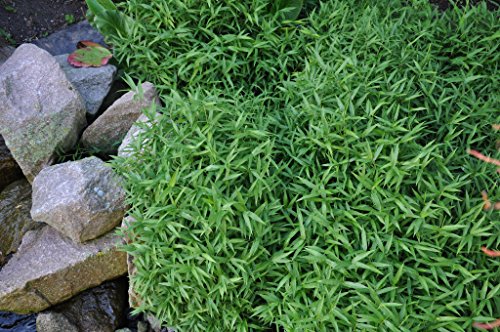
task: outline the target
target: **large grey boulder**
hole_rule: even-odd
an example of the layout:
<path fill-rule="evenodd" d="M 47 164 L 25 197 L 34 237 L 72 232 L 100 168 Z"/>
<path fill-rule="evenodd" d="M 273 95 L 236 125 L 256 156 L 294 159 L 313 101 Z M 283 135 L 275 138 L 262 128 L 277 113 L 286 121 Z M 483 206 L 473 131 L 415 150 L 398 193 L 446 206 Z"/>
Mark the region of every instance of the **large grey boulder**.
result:
<path fill-rule="evenodd" d="M 47 223 L 76 242 L 83 242 L 101 236 L 120 224 L 125 211 L 125 194 L 116 175 L 103 161 L 96 157 L 91 157 L 80 160 L 69 162 L 48 167 L 41 171 L 33 182 L 33 200 L 31 212 L 33 220 Z"/>
<path fill-rule="evenodd" d="M 86 124 L 84 104 L 79 94 L 66 77 L 60 66 L 49 53 L 31 44 L 23 44 L 17 48 L 13 55 L 0 67 L 0 133 L 4 138 L 7 146 L 21 168 L 27 179 L 31 182 L 41 169 L 53 163 L 56 153 L 70 150 L 77 142 L 79 135 Z"/>
<path fill-rule="evenodd" d="M 23 178 L 22 171 L 7 147 L 3 138 L 0 134 L 0 191 L 4 189 L 7 185 L 19 179 Z"/>
<path fill-rule="evenodd" d="M 126 278 L 119 278 L 119 279 L 107 282 L 95 288 L 88 290 L 65 302 L 51 308 L 39 314 L 37 318 L 37 332 L 113 332 L 124 323 L 127 293 L 126 291 L 127 283 Z"/>
<path fill-rule="evenodd" d="M 129 130 L 142 113 L 142 110 L 149 107 L 154 103 L 160 106 L 160 102 L 153 84 L 146 82 L 141 85 L 143 93 L 143 97 L 133 91 L 127 93 L 117 100 L 99 117 L 84 131 L 81 141 L 85 147 L 99 151 L 103 153 L 112 154 L 116 153 L 118 147 Z"/>
<path fill-rule="evenodd" d="M 112 65 L 108 65 L 96 68 L 92 67 L 88 68 L 76 68 L 70 65 L 67 60 L 68 54 L 55 56 L 55 58 L 65 73 L 68 79 L 78 91 L 82 97 L 85 103 L 87 113 L 87 117 L 91 118 L 95 117 L 104 99 L 110 90 L 116 73 L 116 67 Z"/>
<path fill-rule="evenodd" d="M 6 256 L 16 251 L 20 244 L 25 233 L 42 225 L 32 220 L 30 215 L 31 201 L 31 185 L 25 180 L 20 180 L 11 184 L 0 193 L 0 261 L 2 256 Z"/>
<path fill-rule="evenodd" d="M 41 311 L 66 300 L 83 291 L 123 275 L 127 272 L 126 253 L 117 250 L 116 245 L 120 241 L 115 234 L 111 233 L 85 244 L 77 244 L 61 234 L 48 225 L 39 229 L 26 233 L 18 251 L 0 271 L 0 311 L 7 311 L 19 313 L 32 313 Z"/>

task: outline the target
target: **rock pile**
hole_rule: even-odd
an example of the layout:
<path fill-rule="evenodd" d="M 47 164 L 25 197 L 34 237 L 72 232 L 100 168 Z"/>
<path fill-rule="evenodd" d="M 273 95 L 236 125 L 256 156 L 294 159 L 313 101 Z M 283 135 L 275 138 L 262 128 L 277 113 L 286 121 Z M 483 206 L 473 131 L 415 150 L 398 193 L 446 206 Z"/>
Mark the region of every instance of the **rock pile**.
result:
<path fill-rule="evenodd" d="M 121 97 L 102 113 L 101 105 L 108 94 L 115 78 L 116 68 L 110 65 L 98 68 L 75 69 L 66 63 L 66 55 L 54 56 L 32 44 L 25 44 L 18 47 L 0 66 L 0 310 L 24 314 L 48 310 L 37 317 L 37 330 L 42 332 L 61 331 L 113 331 L 122 325 L 126 283 L 110 281 L 127 274 L 127 255 L 116 248 L 122 241 L 113 231 L 122 221 L 126 212 L 125 195 L 118 178 L 102 159 L 91 157 L 57 164 L 58 156 L 73 150 L 77 145 L 106 154 L 125 153 L 139 130 L 133 123 L 148 121 L 142 114 L 142 110 L 159 101 L 153 85 L 145 82 L 137 92 L 130 92 Z M 92 312 L 91 319 L 84 318 L 82 311 Z M 87 121 L 94 121 L 89 127 Z"/>

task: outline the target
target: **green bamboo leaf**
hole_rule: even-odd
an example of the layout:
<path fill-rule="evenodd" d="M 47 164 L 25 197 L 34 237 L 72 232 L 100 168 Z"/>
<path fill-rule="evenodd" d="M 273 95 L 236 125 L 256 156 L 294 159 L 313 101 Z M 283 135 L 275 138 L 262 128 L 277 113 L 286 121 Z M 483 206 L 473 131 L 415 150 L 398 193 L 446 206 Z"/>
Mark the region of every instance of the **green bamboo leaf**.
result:
<path fill-rule="evenodd" d="M 278 6 L 278 10 L 283 11 L 285 20 L 296 20 L 299 16 L 301 11 L 304 4 L 304 0 L 280 0 Z"/>

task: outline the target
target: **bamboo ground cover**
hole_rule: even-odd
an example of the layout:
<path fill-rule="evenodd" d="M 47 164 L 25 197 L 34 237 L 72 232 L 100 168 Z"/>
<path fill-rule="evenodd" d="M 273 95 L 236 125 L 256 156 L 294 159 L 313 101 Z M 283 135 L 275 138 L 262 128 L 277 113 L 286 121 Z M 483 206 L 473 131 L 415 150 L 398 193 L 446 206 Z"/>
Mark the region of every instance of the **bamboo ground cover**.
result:
<path fill-rule="evenodd" d="M 139 310 L 153 312 L 161 321 L 182 331 L 471 331 L 473 321 L 490 321 L 500 316 L 500 261 L 481 255 L 480 247 L 500 248 L 500 219 L 497 211 L 483 212 L 480 191 L 486 189 L 494 200 L 500 196 L 495 168 L 467 156 L 466 148 L 476 148 L 498 158 L 491 124 L 499 122 L 499 14 L 480 7 L 439 13 L 425 2 L 413 1 L 409 3 L 346 0 L 308 3 L 296 22 L 280 24 L 269 15 L 267 36 L 255 15 L 266 12 L 249 11 L 259 0 L 238 5 L 242 11 L 231 10 L 234 1 L 185 2 L 182 24 L 186 34 L 145 17 L 174 17 L 177 1 L 128 1 L 125 13 L 136 20 L 127 39 L 137 41 L 115 51 L 130 64 L 131 73 L 159 84 L 165 105 L 161 119 L 138 138 L 132 158 L 117 158 L 112 164 L 125 179 L 132 216 L 138 220 L 125 231 L 132 240 L 124 249 L 135 257 L 137 272 L 131 282 L 144 303 Z M 182 43 L 197 43 L 193 31 L 204 21 L 203 43 L 218 45 L 198 52 L 222 56 L 201 73 L 180 77 L 181 69 L 192 65 L 192 49 Z M 200 12 L 193 10 L 197 4 L 203 13 L 239 13 L 230 19 L 219 18 L 222 25 L 241 21 L 241 36 L 221 46 L 215 39 L 208 19 L 193 21 Z M 175 50 L 166 51 L 158 42 L 173 32 L 177 31 Z M 254 56 L 256 41 L 272 46 Z M 227 72 L 229 57 L 240 61 Z M 151 55 L 129 50 L 139 46 Z M 282 37 L 287 47 L 277 48 Z M 245 39 L 249 48 L 239 48 Z"/>

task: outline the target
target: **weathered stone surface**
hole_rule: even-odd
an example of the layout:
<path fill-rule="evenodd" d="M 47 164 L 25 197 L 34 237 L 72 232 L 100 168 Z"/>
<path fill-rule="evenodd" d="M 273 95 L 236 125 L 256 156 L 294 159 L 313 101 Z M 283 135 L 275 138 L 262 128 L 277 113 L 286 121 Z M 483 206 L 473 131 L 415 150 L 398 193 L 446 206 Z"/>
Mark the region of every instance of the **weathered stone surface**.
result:
<path fill-rule="evenodd" d="M 132 91 L 124 95 L 114 103 L 84 131 L 81 141 L 85 147 L 95 149 L 104 153 L 112 154 L 116 153 L 118 147 L 129 130 L 142 113 L 142 110 L 148 107 L 153 103 L 160 104 L 153 84 L 147 82 L 142 84 L 143 98 L 140 98 L 136 93 Z"/>
<path fill-rule="evenodd" d="M 4 189 L 7 185 L 19 179 L 23 178 L 22 172 L 19 166 L 15 160 L 7 147 L 3 138 L 0 134 L 0 191 Z"/>
<path fill-rule="evenodd" d="M 54 156 L 57 151 L 69 151 L 76 143 L 80 133 L 86 124 L 84 104 L 79 94 L 67 79 L 59 65 L 49 53 L 31 44 L 23 44 L 17 48 L 13 55 L 0 67 L 0 133 L 4 138 L 6 144 L 27 178 L 31 182 L 41 169 L 53 163 Z"/>
<path fill-rule="evenodd" d="M 36 326 L 37 332 L 55 332 L 59 331 L 72 332 L 79 332 L 81 331 L 78 326 L 72 323 L 68 317 L 63 314 L 51 311 L 47 312 L 38 314 L 36 321 Z"/>
<path fill-rule="evenodd" d="M 147 127 L 151 127 L 154 121 L 162 115 L 157 112 L 155 117 L 152 121 L 147 115 L 143 114 L 141 115 L 127 133 L 123 140 L 118 149 L 118 156 L 124 157 L 128 157 L 132 154 L 133 150 L 132 145 L 133 143 L 142 132 L 145 130 L 139 125 L 140 123 Z M 140 143 L 145 143 L 144 141 Z"/>
<path fill-rule="evenodd" d="M 112 65 L 108 65 L 95 68 L 76 68 L 70 65 L 67 61 L 68 54 L 56 56 L 55 59 L 60 65 L 69 80 L 81 95 L 85 103 L 87 113 L 87 117 L 91 118 L 95 117 L 104 99 L 110 90 L 112 84 L 116 73 L 116 67 Z"/>
<path fill-rule="evenodd" d="M 0 47 L 0 67 L 14 52 L 15 50 L 16 49 L 10 46 L 3 46 L 5 47 Z"/>
<path fill-rule="evenodd" d="M 53 55 L 58 55 L 70 53 L 74 51 L 78 42 L 84 40 L 89 40 L 104 45 L 104 39 L 102 35 L 90 25 L 88 21 L 84 19 L 84 21 L 71 25 L 64 29 L 51 34 L 49 36 L 33 41 L 34 44 Z"/>
<path fill-rule="evenodd" d="M 160 321 L 154 316 L 151 314 L 147 314 L 146 317 L 146 319 L 149 324 L 150 329 L 155 332 L 174 332 L 176 331 L 170 328 L 162 328 Z"/>
<path fill-rule="evenodd" d="M 129 304 L 131 308 L 136 308 L 140 306 L 141 302 L 140 297 L 136 293 L 133 288 L 132 277 L 136 272 L 136 268 L 133 262 L 133 256 L 126 254 L 127 265 L 127 269 L 129 277 L 129 287 L 128 294 Z M 121 225 L 122 229 L 128 229 L 133 222 L 135 222 L 135 218 L 130 216 L 126 216 L 123 220 Z M 122 240 L 126 243 L 130 243 L 130 238 L 126 237 Z"/>
<path fill-rule="evenodd" d="M 11 184 L 0 193 L 0 256 L 6 256 L 16 251 L 20 244 L 25 233 L 31 230 L 41 226 L 41 224 L 33 221 L 30 216 L 31 200 L 31 185 L 25 180 L 20 180 Z"/>
<path fill-rule="evenodd" d="M 124 275 L 127 271 L 126 254 L 117 250 L 115 245 L 121 240 L 111 233 L 85 244 L 76 244 L 49 226 L 44 226 L 43 228 L 27 232 L 18 251 L 0 272 L 0 310 L 21 313 L 29 313 L 38 312 L 60 303 L 85 290 L 101 284 L 105 281 Z"/>
<path fill-rule="evenodd" d="M 14 313 L 6 312 L 0 312 L 0 332 L 36 332 L 36 314 L 23 315 L 19 315 Z"/>
<path fill-rule="evenodd" d="M 76 242 L 83 242 L 101 236 L 120 224 L 125 211 L 125 193 L 112 169 L 97 157 L 90 157 L 81 160 L 69 162 L 48 167 L 41 171 L 33 183 L 33 200 L 31 212 L 33 220 L 47 223 Z"/>
<path fill-rule="evenodd" d="M 100 110 L 105 110 L 109 108 L 112 104 L 122 96 L 127 93 L 127 90 L 129 90 L 129 85 L 125 82 L 117 77 L 114 81 L 111 87 L 109 92 L 105 98 L 100 108 Z"/>
<path fill-rule="evenodd" d="M 147 323 L 143 321 L 139 321 L 137 324 L 137 332 L 148 332 L 149 328 L 148 323 Z"/>
<path fill-rule="evenodd" d="M 126 279 L 121 278 L 116 280 L 107 282 L 95 288 L 88 290 L 65 302 L 51 308 L 47 311 L 40 313 L 37 318 L 37 331 L 40 332 L 113 332 L 124 323 L 125 317 L 125 311 L 127 294 L 126 290 L 127 284 Z"/>

